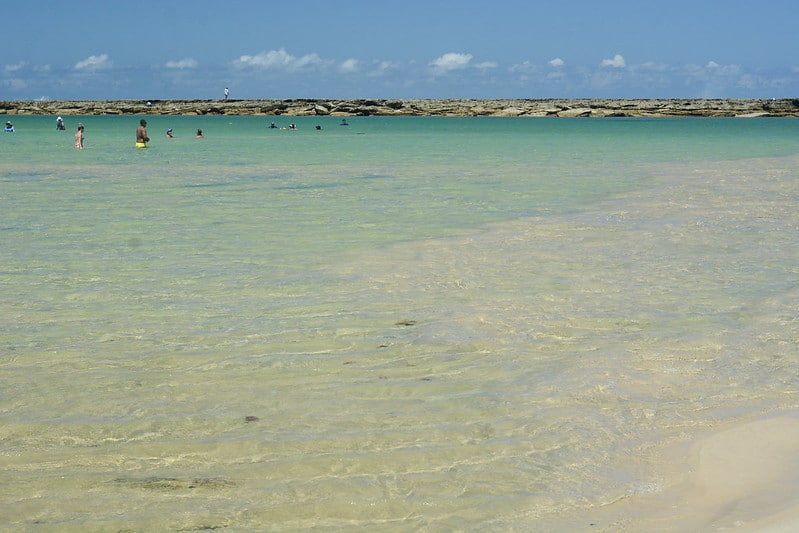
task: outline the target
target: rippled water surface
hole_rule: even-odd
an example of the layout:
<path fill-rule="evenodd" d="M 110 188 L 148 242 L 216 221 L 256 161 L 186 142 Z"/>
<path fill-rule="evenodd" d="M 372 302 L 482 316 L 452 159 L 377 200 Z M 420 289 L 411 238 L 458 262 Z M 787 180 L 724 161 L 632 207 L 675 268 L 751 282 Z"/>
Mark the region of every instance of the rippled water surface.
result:
<path fill-rule="evenodd" d="M 67 117 L 68 132 L 57 132 L 51 117 L 13 117 L 17 133 L 0 136 L 0 527 L 21 530 L 442 530 L 529 530 L 542 519 L 580 512 L 635 493 L 661 490 L 649 467 L 661 450 L 718 424 L 799 404 L 799 213 L 799 122 L 789 119 L 545 119 L 351 118 L 348 128 L 327 117 L 148 117 L 151 142 L 146 151 L 132 148 L 138 117 Z M 80 120 L 86 125 L 86 150 L 73 150 L 71 132 Z M 266 129 L 270 121 L 298 130 Z"/>

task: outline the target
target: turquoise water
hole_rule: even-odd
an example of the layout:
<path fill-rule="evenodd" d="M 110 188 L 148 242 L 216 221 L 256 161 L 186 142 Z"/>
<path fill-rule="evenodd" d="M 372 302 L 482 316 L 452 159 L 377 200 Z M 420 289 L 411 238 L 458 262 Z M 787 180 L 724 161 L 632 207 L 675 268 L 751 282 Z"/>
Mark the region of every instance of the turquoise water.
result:
<path fill-rule="evenodd" d="M 0 525 L 21 530 L 390 530 L 530 530 L 558 517 L 577 515 L 632 494 L 662 490 L 669 483 L 651 470 L 662 450 L 727 422 L 798 405 L 799 214 L 799 122 L 789 119 L 627 119 L 351 118 L 347 128 L 331 117 L 147 117 L 151 143 L 145 151 L 132 148 L 138 117 L 66 117 L 67 132 L 56 132 L 54 117 L 11 116 L 17 131 L 0 137 L 0 343 Z M 86 124 L 85 151 L 71 147 L 77 121 Z M 270 121 L 298 130 L 266 129 Z"/>

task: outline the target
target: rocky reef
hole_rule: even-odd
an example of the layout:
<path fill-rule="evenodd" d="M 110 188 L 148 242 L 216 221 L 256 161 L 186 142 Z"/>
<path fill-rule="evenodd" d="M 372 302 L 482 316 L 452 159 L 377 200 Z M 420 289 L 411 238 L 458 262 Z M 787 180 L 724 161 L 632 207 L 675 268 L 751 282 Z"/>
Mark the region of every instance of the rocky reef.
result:
<path fill-rule="evenodd" d="M 513 117 L 642 117 L 675 116 L 750 117 L 766 116 L 773 117 L 799 116 L 799 98 L 791 99 L 413 99 L 409 100 L 389 99 L 294 99 L 200 100 L 162 100 L 140 101 L 131 100 L 85 101 L 0 101 L 0 115 L 44 114 L 49 115 L 106 115 L 129 114 L 170 115 L 307 116 L 490 116 Z"/>

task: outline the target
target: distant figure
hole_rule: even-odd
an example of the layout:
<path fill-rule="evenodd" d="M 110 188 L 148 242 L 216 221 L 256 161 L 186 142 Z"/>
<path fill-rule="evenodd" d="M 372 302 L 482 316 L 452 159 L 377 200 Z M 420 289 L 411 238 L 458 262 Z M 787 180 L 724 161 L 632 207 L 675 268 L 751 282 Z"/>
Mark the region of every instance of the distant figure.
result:
<path fill-rule="evenodd" d="M 197 129 L 196 138 L 204 138 L 203 133 L 201 129 Z"/>
<path fill-rule="evenodd" d="M 315 128 L 316 130 L 320 130 L 322 129 L 321 126 L 322 125 L 316 125 Z"/>
<path fill-rule="evenodd" d="M 148 122 L 144 119 L 140 119 L 140 125 L 136 131 L 136 148 L 146 148 L 146 143 L 150 140 L 147 134 L 146 127 Z"/>
<path fill-rule="evenodd" d="M 277 127 L 275 123 L 276 122 L 271 122 L 270 126 L 268 127 L 271 129 L 276 129 Z"/>
<path fill-rule="evenodd" d="M 5 125 L 5 127 L 4 131 L 7 132 L 14 132 L 14 128 L 12 123 L 9 121 L 7 121 Z"/>
<path fill-rule="evenodd" d="M 62 131 L 66 129 L 62 117 L 58 116 L 60 117 L 57 117 L 56 128 L 57 130 L 61 130 Z"/>
<path fill-rule="evenodd" d="M 75 136 L 75 148 L 83 150 L 84 136 L 84 125 L 79 123 L 77 129 Z"/>
<path fill-rule="evenodd" d="M 224 99 L 227 100 L 229 96 L 229 90 L 227 86 L 224 90 Z"/>
<path fill-rule="evenodd" d="M 340 124 L 340 126 L 347 126 L 349 125 L 346 119 L 347 118 L 342 118 L 342 120 Z"/>
<path fill-rule="evenodd" d="M 295 130 L 297 129 L 295 124 L 293 123 L 291 123 L 289 127 L 289 130 Z"/>
<path fill-rule="evenodd" d="M 170 128 L 166 130 L 166 136 L 169 138 L 173 138 L 173 132 L 172 128 Z"/>

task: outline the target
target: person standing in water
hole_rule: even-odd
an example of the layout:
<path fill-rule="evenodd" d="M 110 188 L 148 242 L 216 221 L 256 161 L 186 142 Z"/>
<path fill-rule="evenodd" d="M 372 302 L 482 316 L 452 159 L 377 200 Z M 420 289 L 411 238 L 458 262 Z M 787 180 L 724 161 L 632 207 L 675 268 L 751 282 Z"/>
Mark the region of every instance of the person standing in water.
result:
<path fill-rule="evenodd" d="M 144 119 L 140 119 L 140 125 L 136 131 L 136 148 L 146 148 L 146 143 L 150 140 L 147 134 L 146 127 L 148 122 Z"/>
<path fill-rule="evenodd" d="M 83 150 L 84 134 L 84 125 L 79 123 L 77 129 L 75 136 L 75 148 Z"/>

